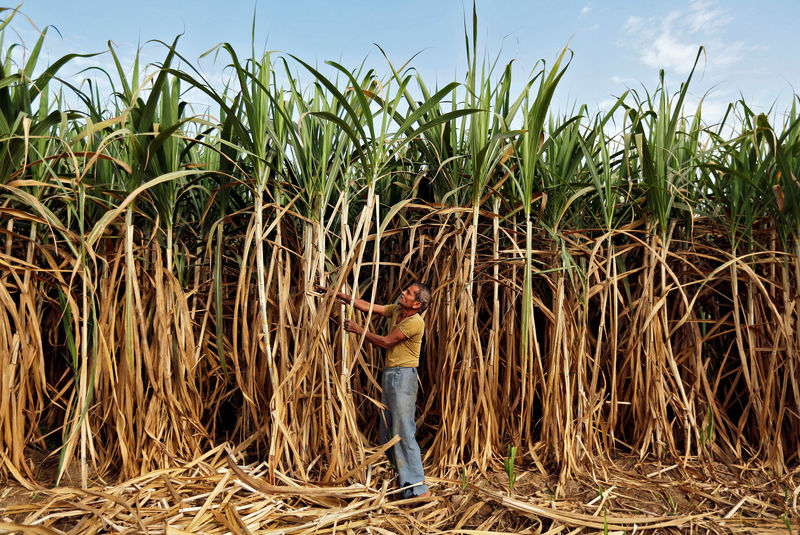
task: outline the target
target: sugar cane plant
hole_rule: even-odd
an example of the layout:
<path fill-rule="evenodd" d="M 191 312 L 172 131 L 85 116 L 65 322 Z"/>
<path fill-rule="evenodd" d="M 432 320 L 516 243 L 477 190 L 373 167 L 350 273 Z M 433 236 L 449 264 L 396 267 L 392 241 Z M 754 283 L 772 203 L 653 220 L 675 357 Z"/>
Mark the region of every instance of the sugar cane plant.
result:
<path fill-rule="evenodd" d="M 796 298 L 800 277 L 800 117 L 795 103 L 785 116 L 756 113 L 743 101 L 732 103 L 720 125 L 705 124 L 703 109 L 685 106 L 692 74 L 672 93 L 665 72 L 654 90 L 631 90 L 596 117 L 580 104 L 568 112 L 551 108 L 572 53 L 567 48 L 530 67 L 479 51 L 476 10 L 465 28 L 466 72 L 452 82 L 437 87 L 388 55 L 376 66 L 315 65 L 288 53 L 251 51 L 245 57 L 226 43 L 209 51 L 230 75 L 222 88 L 207 80 L 174 40 L 163 42 L 161 63 L 125 65 L 112 46 L 113 71 L 85 70 L 86 81 L 56 79 L 74 54 L 40 65 L 44 33 L 29 52 L 12 41 L 16 10 L 2 11 L 0 63 L 0 477 L 30 482 L 29 452 L 38 448 L 57 465 L 61 482 L 86 485 L 94 478 L 124 478 L 193 459 L 222 441 L 296 481 L 363 482 L 375 461 L 381 354 L 340 329 L 342 319 L 359 311 L 335 305 L 330 293 L 340 289 L 376 302 L 391 302 L 399 287 L 421 278 L 434 289 L 421 368 L 420 436 L 430 474 L 463 478 L 468 470 L 512 469 L 506 444 L 519 444 L 515 464 L 557 470 L 562 479 L 621 453 L 653 458 L 758 461 L 779 474 L 800 462 L 800 338 Z M 200 92 L 211 104 L 195 114 L 187 96 Z M 114 89 L 106 96 L 92 76 L 101 75 Z M 373 331 L 383 327 L 373 313 L 365 315 Z M 330 287 L 328 296 L 313 293 L 315 283 Z"/>

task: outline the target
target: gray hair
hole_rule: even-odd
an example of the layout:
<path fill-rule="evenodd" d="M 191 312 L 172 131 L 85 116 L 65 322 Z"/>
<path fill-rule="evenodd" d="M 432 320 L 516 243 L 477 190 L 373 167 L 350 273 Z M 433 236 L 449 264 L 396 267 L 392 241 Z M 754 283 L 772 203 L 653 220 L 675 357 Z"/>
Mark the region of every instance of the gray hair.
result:
<path fill-rule="evenodd" d="M 432 298 L 431 291 L 429 287 L 425 284 L 420 282 L 414 282 L 409 286 L 416 286 L 416 293 L 415 300 L 420 303 L 421 306 L 419 310 L 420 313 L 424 312 L 429 306 Z"/>

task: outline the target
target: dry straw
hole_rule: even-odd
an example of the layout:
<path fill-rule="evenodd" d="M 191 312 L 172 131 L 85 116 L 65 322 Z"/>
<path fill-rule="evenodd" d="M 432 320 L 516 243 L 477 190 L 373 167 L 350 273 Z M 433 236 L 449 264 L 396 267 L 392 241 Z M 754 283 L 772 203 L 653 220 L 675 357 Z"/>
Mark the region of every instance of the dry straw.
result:
<path fill-rule="evenodd" d="M 668 477 L 684 471 L 676 464 L 644 476 L 613 469 L 609 476 L 618 483 L 599 492 L 591 487 L 608 483 L 604 480 L 574 482 L 580 489 L 567 501 L 537 490 L 527 497 L 512 496 L 500 489 L 432 477 L 435 498 L 427 500 L 414 499 L 398 500 L 383 467 L 365 469 L 369 475 L 365 483 L 332 486 L 302 482 L 277 472 L 275 486 L 264 482 L 269 470 L 266 463 L 239 465 L 238 454 L 223 444 L 183 466 L 158 470 L 111 487 L 82 489 L 73 488 L 35 489 L 36 495 L 29 503 L 1 507 L 0 533 L 67 534 L 126 532 L 175 535 L 186 533 L 232 534 L 265 533 L 463 533 L 468 534 L 591 532 L 637 532 L 766 533 L 784 529 L 783 505 L 771 490 L 775 482 L 728 487 L 709 481 L 687 481 Z M 520 482 L 536 476 L 528 472 L 520 475 Z"/>

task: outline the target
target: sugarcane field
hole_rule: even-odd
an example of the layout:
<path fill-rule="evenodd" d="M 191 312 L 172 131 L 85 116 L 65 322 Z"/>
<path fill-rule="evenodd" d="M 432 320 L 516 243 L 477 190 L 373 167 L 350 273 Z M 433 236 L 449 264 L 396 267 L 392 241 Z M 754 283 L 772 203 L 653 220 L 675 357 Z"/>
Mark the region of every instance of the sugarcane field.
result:
<path fill-rule="evenodd" d="M 428 79 L 412 58 L 391 57 L 377 42 L 367 61 L 349 63 L 334 49 L 316 61 L 292 50 L 272 51 L 255 40 L 248 51 L 208 36 L 205 59 L 225 69 L 225 84 L 204 75 L 175 34 L 151 44 L 158 60 L 122 53 L 112 39 L 101 53 L 112 68 L 75 70 L 96 55 L 79 52 L 43 57 L 57 30 L 25 15 L 26 5 L 0 10 L 0 534 L 439 534 L 800 534 L 800 96 L 793 92 L 788 108 L 762 112 L 744 99 L 730 100 L 712 120 L 691 93 L 709 58 L 705 46 L 694 47 L 688 75 L 652 68 L 657 84 L 632 84 L 599 113 L 579 100 L 565 112 L 553 103 L 576 56 L 565 34 L 560 49 L 511 61 L 485 44 L 484 8 L 465 3 L 454 77 Z M 19 32 L 34 25 L 38 38 L 22 42 Z"/>

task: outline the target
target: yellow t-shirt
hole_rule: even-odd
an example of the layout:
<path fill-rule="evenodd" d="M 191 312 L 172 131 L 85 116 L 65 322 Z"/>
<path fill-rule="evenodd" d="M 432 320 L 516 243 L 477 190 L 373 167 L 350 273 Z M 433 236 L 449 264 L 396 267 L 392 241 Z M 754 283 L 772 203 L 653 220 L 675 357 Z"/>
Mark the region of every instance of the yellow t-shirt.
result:
<path fill-rule="evenodd" d="M 415 314 L 397 323 L 398 317 L 402 312 L 402 308 L 398 303 L 384 306 L 384 311 L 388 321 L 387 334 L 391 333 L 397 326 L 406 337 L 406 339 L 387 349 L 385 367 L 417 367 L 419 363 L 420 349 L 425 327 L 424 322 L 420 314 Z"/>

